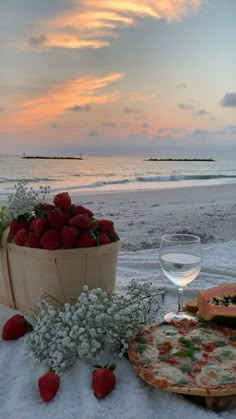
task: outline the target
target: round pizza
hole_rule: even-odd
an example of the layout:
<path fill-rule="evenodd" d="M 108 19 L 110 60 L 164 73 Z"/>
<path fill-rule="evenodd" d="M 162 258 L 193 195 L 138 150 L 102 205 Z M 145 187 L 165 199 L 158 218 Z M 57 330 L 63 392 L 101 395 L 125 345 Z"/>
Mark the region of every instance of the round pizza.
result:
<path fill-rule="evenodd" d="M 213 396 L 236 395 L 236 330 L 224 327 L 192 320 L 184 320 L 176 322 L 156 324 L 142 331 L 130 340 L 128 351 L 129 358 L 139 376 L 148 383 L 160 388 L 177 393 L 204 396 Z"/>

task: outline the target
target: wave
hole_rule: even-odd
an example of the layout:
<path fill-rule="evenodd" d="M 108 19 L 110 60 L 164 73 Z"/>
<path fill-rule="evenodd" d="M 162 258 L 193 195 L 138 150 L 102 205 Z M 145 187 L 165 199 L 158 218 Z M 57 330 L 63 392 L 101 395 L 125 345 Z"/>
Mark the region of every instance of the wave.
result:
<path fill-rule="evenodd" d="M 236 175 L 165 175 L 167 176 L 163 176 L 145 177 L 146 176 L 137 177 L 135 180 L 139 182 L 160 182 L 171 181 L 192 180 L 202 180 L 221 179 L 228 178 L 228 179 L 232 178 L 236 178 Z"/>
<path fill-rule="evenodd" d="M 157 184 L 156 185 L 167 182 L 189 181 L 212 180 L 224 180 L 236 179 L 236 175 L 205 175 L 169 175 L 161 176 L 140 176 L 132 178 L 121 179 L 113 180 L 101 180 L 91 183 L 79 185 L 72 182 L 71 186 L 66 185 L 66 190 L 74 191 L 94 189 L 95 190 L 103 187 L 115 185 L 126 185 L 130 184 L 137 185 L 143 184 L 143 188 L 146 182 L 147 183 Z M 8 194 L 10 191 L 11 187 L 7 187 L 4 183 L 8 183 L 15 184 L 20 181 L 30 182 L 36 184 L 42 182 L 47 182 L 50 187 L 50 193 L 60 191 L 64 188 L 62 179 L 43 178 L 17 179 L 7 179 L 1 178 L 0 181 L 1 186 L 0 191 L 0 196 Z M 187 186 L 186 182 L 184 186 Z"/>
<path fill-rule="evenodd" d="M 1 178 L 0 181 L 0 183 L 13 183 L 15 184 L 19 182 L 33 183 L 46 182 L 56 182 L 60 181 L 60 179 L 46 178 L 16 178 L 12 179 L 8 178 Z"/>
<path fill-rule="evenodd" d="M 130 179 L 126 179 L 110 181 L 106 181 L 102 180 L 89 184 L 80 185 L 72 186 L 67 187 L 68 190 L 77 190 L 88 189 L 93 188 L 94 189 L 105 186 L 114 185 L 120 185 L 132 183 L 137 183 L 154 182 L 158 183 L 165 182 L 171 182 L 187 180 L 199 180 L 222 179 L 235 179 L 236 175 L 229 176 L 227 175 L 170 175 L 166 176 L 147 177 L 143 176 Z M 58 188 L 51 188 L 51 191 L 56 191 Z"/>

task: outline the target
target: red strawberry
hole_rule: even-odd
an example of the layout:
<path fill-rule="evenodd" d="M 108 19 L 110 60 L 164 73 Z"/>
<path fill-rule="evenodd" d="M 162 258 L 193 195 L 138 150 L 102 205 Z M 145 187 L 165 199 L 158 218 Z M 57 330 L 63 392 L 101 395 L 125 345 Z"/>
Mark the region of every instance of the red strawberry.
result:
<path fill-rule="evenodd" d="M 22 228 L 28 229 L 30 224 L 26 221 L 22 221 L 20 222 L 15 219 L 14 218 L 11 222 L 10 227 L 10 233 L 13 237 L 17 232 L 17 231 L 21 229 Z"/>
<path fill-rule="evenodd" d="M 89 226 L 89 220 L 88 216 L 81 214 L 79 214 L 74 217 L 70 219 L 69 224 L 74 227 L 78 228 L 87 229 Z"/>
<path fill-rule="evenodd" d="M 61 244 L 61 233 L 56 230 L 55 230 L 51 229 L 53 230 L 48 230 L 45 232 L 43 234 L 40 239 L 40 245 L 45 249 L 50 250 L 54 250 L 60 248 Z"/>
<path fill-rule="evenodd" d="M 26 241 L 26 246 L 33 248 L 40 248 L 40 240 L 35 233 L 36 232 L 31 232 L 28 237 Z"/>
<path fill-rule="evenodd" d="M 35 209 L 36 216 L 37 218 L 42 217 L 44 217 L 48 215 L 46 214 L 50 211 L 55 209 L 55 206 L 53 204 L 45 203 L 39 203 Z"/>
<path fill-rule="evenodd" d="M 29 231 L 34 231 L 36 220 L 37 222 L 37 219 L 33 219 L 35 220 L 32 220 L 29 226 Z"/>
<path fill-rule="evenodd" d="M 107 234 L 104 232 L 100 232 L 99 237 L 99 241 L 100 245 L 104 245 L 110 243 L 111 241 Z"/>
<path fill-rule="evenodd" d="M 98 229 L 99 225 L 99 221 L 95 220 L 94 220 L 90 223 L 89 228 L 92 229 L 94 231 Z"/>
<path fill-rule="evenodd" d="M 70 215 L 66 213 L 63 213 L 64 222 L 64 226 L 67 225 L 69 225 L 70 217 Z"/>
<path fill-rule="evenodd" d="M 53 201 L 55 205 L 56 206 L 63 210 L 64 212 L 69 213 L 71 209 L 71 199 L 68 193 L 67 192 L 63 192 L 63 193 L 56 194 Z"/>
<path fill-rule="evenodd" d="M 119 240 L 119 237 L 116 232 L 114 228 L 112 229 L 110 230 L 112 231 L 107 232 L 107 233 L 109 237 L 111 242 L 114 242 Z"/>
<path fill-rule="evenodd" d="M 113 221 L 104 219 L 100 219 L 99 221 L 98 219 L 99 225 L 99 230 L 105 232 L 110 232 L 114 229 L 114 225 Z"/>
<path fill-rule="evenodd" d="M 24 335 L 27 331 L 32 330 L 32 326 L 31 325 L 22 315 L 18 314 L 12 316 L 5 324 L 2 330 L 2 339 L 5 340 L 14 340 Z"/>
<path fill-rule="evenodd" d="M 96 241 L 95 239 L 89 230 L 86 230 L 80 233 L 76 242 L 76 247 L 82 248 L 83 247 L 91 247 L 96 246 Z"/>
<path fill-rule="evenodd" d="M 24 228 L 22 228 L 18 230 L 14 237 L 15 244 L 17 244 L 19 246 L 24 246 L 26 242 L 27 238 L 27 234 L 28 234 L 26 229 Z"/>
<path fill-rule="evenodd" d="M 64 227 L 62 231 L 62 247 L 65 249 L 73 248 L 75 245 L 78 234 L 77 230 L 73 227 Z"/>
<path fill-rule="evenodd" d="M 98 367 L 93 373 L 92 381 L 92 385 L 95 396 L 99 399 L 103 398 L 107 395 L 112 391 L 114 387 L 116 382 L 116 378 L 114 373 L 113 371 L 116 367 L 113 365 L 109 367 L 105 366 L 106 367 Z"/>
<path fill-rule="evenodd" d="M 47 218 L 39 218 L 35 220 L 34 226 L 34 230 L 37 237 L 39 237 L 41 236 L 43 232 L 45 232 L 48 226 L 48 222 Z"/>
<path fill-rule="evenodd" d="M 86 215 L 90 218 L 93 217 L 94 213 L 89 209 L 81 205 L 75 205 L 74 208 L 74 212 L 77 214 L 81 214 Z"/>
<path fill-rule="evenodd" d="M 52 400 L 56 394 L 59 388 L 60 384 L 60 378 L 57 374 L 52 371 L 48 371 L 48 372 L 41 376 L 38 381 L 38 386 L 40 394 L 44 402 L 48 402 Z"/>
<path fill-rule="evenodd" d="M 53 204 L 45 203 L 40 204 L 42 205 L 43 210 L 47 211 L 47 212 L 56 208 L 55 207 Z"/>
<path fill-rule="evenodd" d="M 50 225 L 55 229 L 59 230 L 65 225 L 66 221 L 62 212 L 63 211 L 58 210 L 54 210 L 49 212 L 47 217 Z"/>

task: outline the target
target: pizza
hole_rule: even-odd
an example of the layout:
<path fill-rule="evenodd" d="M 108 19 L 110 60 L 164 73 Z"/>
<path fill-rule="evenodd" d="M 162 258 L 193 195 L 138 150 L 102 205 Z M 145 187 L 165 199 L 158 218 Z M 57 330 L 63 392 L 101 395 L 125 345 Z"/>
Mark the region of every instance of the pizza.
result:
<path fill-rule="evenodd" d="M 128 351 L 129 358 L 138 375 L 145 381 L 150 384 L 163 389 L 177 393 L 204 396 L 209 396 L 236 395 L 236 331 L 229 328 L 197 321 L 193 320 L 182 320 L 177 322 L 155 324 L 143 330 L 137 335 L 130 340 Z"/>

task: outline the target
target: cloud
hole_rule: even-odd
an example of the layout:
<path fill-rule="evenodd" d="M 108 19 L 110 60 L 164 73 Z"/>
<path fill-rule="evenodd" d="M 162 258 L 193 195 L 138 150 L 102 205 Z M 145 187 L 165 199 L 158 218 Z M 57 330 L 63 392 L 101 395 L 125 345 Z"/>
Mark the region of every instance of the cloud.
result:
<path fill-rule="evenodd" d="M 197 136 L 203 136 L 208 135 L 212 132 L 204 129 L 199 129 L 201 128 L 194 130 L 192 133 L 192 135 Z"/>
<path fill-rule="evenodd" d="M 60 125 L 57 123 L 52 123 L 51 126 L 51 128 L 55 129 L 60 128 Z"/>
<path fill-rule="evenodd" d="M 179 83 L 181 84 L 177 85 L 177 89 L 183 89 L 187 88 L 187 84 L 185 83 Z"/>
<path fill-rule="evenodd" d="M 232 92 L 230 93 L 226 93 L 220 101 L 219 104 L 223 107 L 236 107 L 236 92 Z"/>
<path fill-rule="evenodd" d="M 32 129 L 33 127 L 50 123 L 61 115 L 65 114 L 65 109 L 74 109 L 74 112 L 78 111 L 78 101 L 81 108 L 86 109 L 92 104 L 101 105 L 116 101 L 119 94 L 117 91 L 108 91 L 109 85 L 120 80 L 125 76 L 121 73 L 111 73 L 102 77 L 96 76 L 85 76 L 60 84 L 55 84 L 49 87 L 47 85 L 47 90 L 30 100 L 19 103 L 18 107 L 20 109 L 0 122 L 0 130 L 15 131 Z"/>
<path fill-rule="evenodd" d="M 204 109 L 200 109 L 198 110 L 194 110 L 192 113 L 193 115 L 198 116 L 210 115 L 210 113 Z"/>
<path fill-rule="evenodd" d="M 46 44 L 47 42 L 47 36 L 44 34 L 37 34 L 33 35 L 29 38 L 29 42 L 30 46 L 34 47 L 35 46 L 41 46 Z"/>
<path fill-rule="evenodd" d="M 135 114 L 140 113 L 140 110 L 133 108 L 131 108 L 127 106 L 127 107 L 124 108 L 123 113 L 128 114 Z"/>
<path fill-rule="evenodd" d="M 107 122 L 102 125 L 104 127 L 116 127 L 116 124 L 112 122 Z"/>
<path fill-rule="evenodd" d="M 125 27 L 131 27 L 137 25 L 141 19 L 150 18 L 156 20 L 166 19 L 169 22 L 178 22 L 190 15 L 197 13 L 205 0 L 165 0 L 161 1 L 153 0 L 127 0 L 123 1 L 105 0 L 101 1 L 95 0 L 72 0 L 68 2 L 68 9 L 62 13 L 58 13 L 55 17 L 43 21 L 39 23 L 41 35 L 35 34 L 30 37 L 29 42 L 30 47 L 39 47 L 53 48 L 57 47 L 68 48 L 101 48 L 109 45 L 112 39 L 119 37 L 121 30 Z"/>
<path fill-rule="evenodd" d="M 153 99 L 156 98 L 156 94 L 151 93 L 149 94 L 144 94 L 140 92 L 133 92 L 128 100 L 130 102 L 145 102 Z"/>
<path fill-rule="evenodd" d="M 196 109 L 195 105 L 190 103 L 179 103 L 181 104 L 177 104 L 177 106 L 180 110 L 187 111 L 192 111 L 192 115 L 197 116 L 205 116 L 210 115 L 210 112 L 202 108 L 198 109 Z"/>
<path fill-rule="evenodd" d="M 88 136 L 93 137 L 100 136 L 101 134 L 101 133 L 95 130 L 93 130 L 89 132 L 88 135 Z"/>
<path fill-rule="evenodd" d="M 75 105 L 71 107 L 65 109 L 66 111 L 77 112 L 81 112 L 85 111 L 86 112 L 90 111 L 91 108 L 90 105 L 81 106 L 79 105 Z"/>
<path fill-rule="evenodd" d="M 141 127 L 144 129 L 149 128 L 151 127 L 149 123 L 145 122 L 144 122 Z"/>
<path fill-rule="evenodd" d="M 5 112 L 5 108 L 0 106 L 0 112 Z"/>
<path fill-rule="evenodd" d="M 38 47 L 43 48 L 41 47 L 50 48 L 56 48 L 56 47 L 72 49 L 82 49 L 87 48 L 96 49 L 108 46 L 110 44 L 106 41 L 85 39 L 81 39 L 81 37 L 76 35 L 71 34 L 57 33 L 47 33 L 49 34 L 33 35 L 29 38 L 29 43 L 30 47 Z"/>
<path fill-rule="evenodd" d="M 190 110 L 194 108 L 195 107 L 191 104 L 181 103 L 176 105 L 178 106 L 177 107 L 182 110 Z"/>

